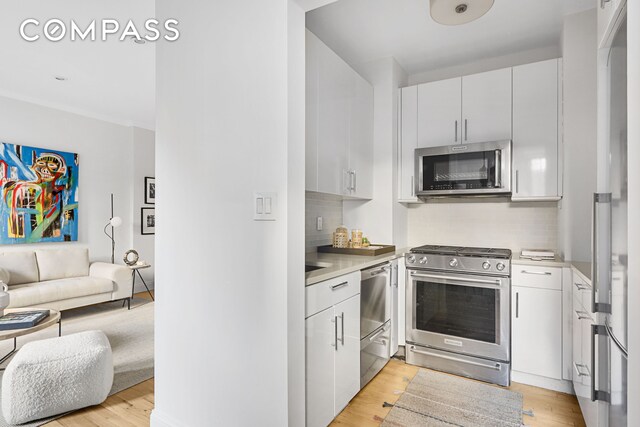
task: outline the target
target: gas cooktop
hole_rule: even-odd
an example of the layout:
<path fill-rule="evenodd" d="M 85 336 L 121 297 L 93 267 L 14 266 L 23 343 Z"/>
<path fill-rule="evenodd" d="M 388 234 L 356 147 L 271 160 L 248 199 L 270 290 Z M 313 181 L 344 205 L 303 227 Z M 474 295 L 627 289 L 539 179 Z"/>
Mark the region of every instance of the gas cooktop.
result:
<path fill-rule="evenodd" d="M 512 252 L 508 249 L 471 247 L 451 246 L 426 245 L 410 249 L 411 253 L 418 254 L 449 255 L 462 256 L 490 258 L 507 259 L 511 258 Z"/>

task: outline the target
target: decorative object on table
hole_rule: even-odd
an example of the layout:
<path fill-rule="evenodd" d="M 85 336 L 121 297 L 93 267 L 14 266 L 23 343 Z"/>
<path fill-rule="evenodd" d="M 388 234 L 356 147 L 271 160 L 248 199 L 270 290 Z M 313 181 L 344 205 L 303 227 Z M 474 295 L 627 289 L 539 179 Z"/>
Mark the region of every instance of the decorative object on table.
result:
<path fill-rule="evenodd" d="M 317 248 L 317 252 L 324 253 L 330 253 L 348 255 L 375 256 L 395 252 L 395 245 L 390 245 L 370 244 L 370 247 L 352 248 L 346 247 L 342 248 L 335 247 L 331 245 L 320 246 Z"/>
<path fill-rule="evenodd" d="M 103 231 L 106 236 L 110 238 L 111 242 L 111 263 L 114 264 L 116 259 L 114 257 L 115 253 L 115 248 L 114 229 L 118 227 L 122 224 L 122 220 L 119 216 L 114 216 L 114 212 L 113 193 L 111 195 L 111 216 L 109 222 L 105 226 Z M 107 229 L 110 225 L 111 229 L 111 234 L 107 233 Z"/>
<path fill-rule="evenodd" d="M 2 412 L 6 421 L 11 424 L 20 424 L 102 403 L 108 396 L 114 381 L 113 355 L 109 341 L 103 331 L 89 331 L 58 338 L 53 338 L 31 342 L 24 345 L 7 367 L 2 379 Z"/>
<path fill-rule="evenodd" d="M 9 330 L 30 328 L 35 326 L 50 315 L 50 310 L 34 310 L 32 311 L 24 311 L 8 313 L 0 317 L 0 331 Z"/>
<path fill-rule="evenodd" d="M 349 240 L 348 235 L 348 231 L 346 227 L 340 225 L 333 234 L 333 246 L 337 248 L 344 248 L 348 247 Z"/>
<path fill-rule="evenodd" d="M 126 251 L 123 258 L 124 263 L 128 266 L 132 266 L 136 264 L 137 263 L 139 259 L 139 255 L 137 251 L 133 249 L 129 249 L 131 250 Z"/>
<path fill-rule="evenodd" d="M 362 247 L 364 248 L 368 248 L 370 245 L 370 243 L 367 237 L 363 237 L 362 240 Z"/>
<path fill-rule="evenodd" d="M 351 243 L 352 241 L 351 247 L 356 249 L 362 247 L 362 243 L 363 233 L 361 230 L 355 229 L 351 231 Z"/>
<path fill-rule="evenodd" d="M 151 235 L 155 234 L 155 208 L 150 208 L 143 207 L 141 210 L 141 235 Z"/>
<path fill-rule="evenodd" d="M 555 252 L 551 250 L 539 249 L 522 249 L 520 257 L 522 258 L 540 261 L 541 260 L 555 260 Z"/>
<path fill-rule="evenodd" d="M 8 286 L 4 281 L 0 281 L 0 288 L 2 289 L 0 292 L 0 316 L 4 316 L 4 310 L 9 306 L 10 302 L 10 295 L 8 292 Z M 6 272 L 6 270 L 2 269 L 0 269 L 4 272 Z"/>
<path fill-rule="evenodd" d="M 155 204 L 155 177 L 145 177 L 145 204 Z"/>
<path fill-rule="evenodd" d="M 0 143 L 0 186 L 2 190 L 2 200 L 0 204 L 0 244 L 55 242 L 78 241 L 78 154 L 5 143 Z"/>

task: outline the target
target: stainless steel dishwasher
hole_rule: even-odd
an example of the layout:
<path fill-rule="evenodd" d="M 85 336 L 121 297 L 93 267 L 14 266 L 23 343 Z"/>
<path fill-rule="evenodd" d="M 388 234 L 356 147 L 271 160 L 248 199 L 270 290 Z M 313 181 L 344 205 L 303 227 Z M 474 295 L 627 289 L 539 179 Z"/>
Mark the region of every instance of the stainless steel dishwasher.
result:
<path fill-rule="evenodd" d="M 386 364 L 390 358 L 391 306 L 390 295 L 392 267 L 391 263 L 387 262 L 361 271 L 361 350 L 360 357 L 361 387 L 365 386 Z"/>

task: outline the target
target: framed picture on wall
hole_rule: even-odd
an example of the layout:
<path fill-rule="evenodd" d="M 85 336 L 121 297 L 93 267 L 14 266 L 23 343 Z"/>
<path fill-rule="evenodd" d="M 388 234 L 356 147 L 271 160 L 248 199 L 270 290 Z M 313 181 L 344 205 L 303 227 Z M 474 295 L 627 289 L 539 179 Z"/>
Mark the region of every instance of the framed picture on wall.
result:
<path fill-rule="evenodd" d="M 155 208 L 147 208 L 143 207 L 141 210 L 141 235 L 151 235 L 155 234 Z"/>
<path fill-rule="evenodd" d="M 145 204 L 155 204 L 155 177 L 145 177 Z"/>

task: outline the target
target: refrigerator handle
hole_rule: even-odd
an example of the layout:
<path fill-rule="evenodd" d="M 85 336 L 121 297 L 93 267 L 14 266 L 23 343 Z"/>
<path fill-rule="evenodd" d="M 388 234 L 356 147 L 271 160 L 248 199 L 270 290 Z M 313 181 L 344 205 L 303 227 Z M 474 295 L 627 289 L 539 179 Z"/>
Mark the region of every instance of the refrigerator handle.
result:
<path fill-rule="evenodd" d="M 610 251 L 611 229 L 611 193 L 594 193 L 593 202 L 592 227 L 592 303 L 591 311 L 594 313 L 611 313 L 611 305 L 609 302 L 600 302 L 600 298 L 604 295 L 608 301 L 610 285 L 610 271 L 611 255 Z M 601 206 L 606 204 L 608 209 L 605 216 L 601 216 Z M 603 227 L 606 231 L 606 235 L 602 236 L 601 234 Z M 604 221 L 606 221 L 605 228 L 600 223 Z M 601 254 L 604 250 L 604 256 Z M 604 278 L 604 282 L 600 279 Z"/>
<path fill-rule="evenodd" d="M 608 337 L 606 327 L 602 325 L 592 324 L 591 327 L 591 402 L 599 401 L 610 402 L 610 395 L 608 392 L 597 390 L 596 383 L 596 376 L 598 376 L 598 383 L 608 383 L 608 379 L 603 377 L 607 375 L 608 369 L 608 363 L 603 356 L 603 352 L 599 351 L 599 366 L 596 366 L 596 362 L 595 358 L 596 352 L 596 336 L 600 335 L 604 335 Z M 598 350 L 600 350 L 600 346 L 598 346 Z M 606 366 L 602 364 L 606 362 Z"/>

